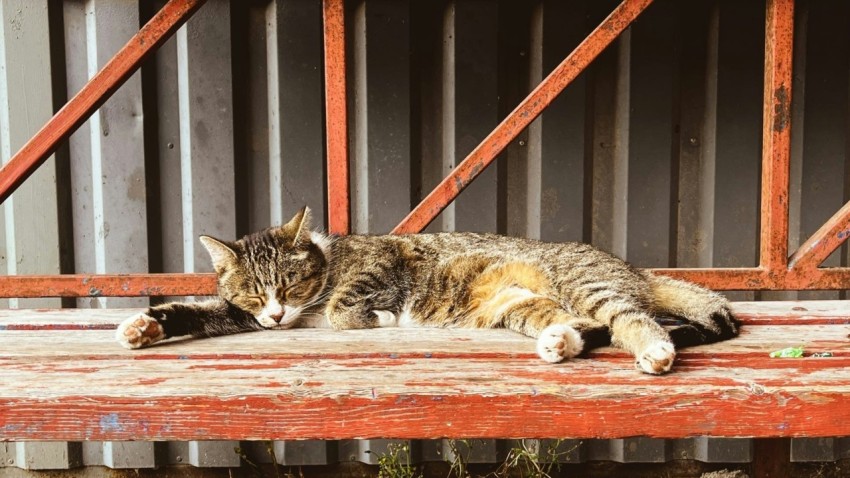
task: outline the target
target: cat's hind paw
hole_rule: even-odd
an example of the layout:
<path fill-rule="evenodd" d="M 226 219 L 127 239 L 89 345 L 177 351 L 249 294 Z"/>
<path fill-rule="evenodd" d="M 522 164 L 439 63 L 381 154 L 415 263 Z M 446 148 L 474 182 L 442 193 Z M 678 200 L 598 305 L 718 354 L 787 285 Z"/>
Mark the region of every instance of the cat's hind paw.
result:
<path fill-rule="evenodd" d="M 584 344 L 580 334 L 577 330 L 570 326 L 565 324 L 552 324 L 544 329 L 540 334 L 537 340 L 537 353 L 545 362 L 556 363 L 576 356 L 582 351 Z"/>
<path fill-rule="evenodd" d="M 136 349 L 148 346 L 165 338 L 165 331 L 161 324 L 155 319 L 144 313 L 140 313 L 123 321 L 118 327 L 116 331 L 116 338 L 123 347 L 130 349 Z"/>
<path fill-rule="evenodd" d="M 672 367 L 676 354 L 673 344 L 669 342 L 660 340 L 653 343 L 638 355 L 635 365 L 637 369 L 645 373 L 652 374 L 662 374 L 668 372 Z"/>

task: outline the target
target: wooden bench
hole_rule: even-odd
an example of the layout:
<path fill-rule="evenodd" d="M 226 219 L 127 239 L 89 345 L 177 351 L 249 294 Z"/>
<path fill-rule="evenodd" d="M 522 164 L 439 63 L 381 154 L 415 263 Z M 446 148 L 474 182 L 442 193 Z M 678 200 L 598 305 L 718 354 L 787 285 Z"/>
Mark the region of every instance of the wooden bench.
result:
<path fill-rule="evenodd" d="M 743 437 L 836 437 L 850 434 L 850 302 L 736 303 L 734 308 L 744 325 L 741 336 L 729 342 L 681 350 L 674 373 L 653 377 L 636 372 L 628 355 L 611 348 L 595 350 L 587 357 L 552 366 L 537 359 L 532 340 L 507 331 L 392 329 L 334 332 L 323 330 L 272 331 L 172 343 L 135 351 L 124 350 L 114 341 L 112 328 L 133 311 L 123 310 L 3 310 L 0 314 L 0 441 L 35 440 L 211 440 L 477 437 L 482 438 L 615 438 L 639 436 L 674 438 L 694 436 Z M 791 346 L 804 346 L 806 358 L 769 358 L 769 352 Z M 830 352 L 833 357 L 810 357 L 815 352 Z"/>

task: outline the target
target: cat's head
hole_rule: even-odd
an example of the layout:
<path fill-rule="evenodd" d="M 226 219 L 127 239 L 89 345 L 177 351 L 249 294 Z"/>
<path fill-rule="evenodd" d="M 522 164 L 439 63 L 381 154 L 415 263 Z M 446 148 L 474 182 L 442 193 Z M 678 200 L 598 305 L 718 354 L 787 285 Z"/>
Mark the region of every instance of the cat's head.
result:
<path fill-rule="evenodd" d="M 200 239 L 210 255 L 218 278 L 219 294 L 226 300 L 253 316 L 264 328 L 287 328 L 295 326 L 300 315 L 305 309 L 319 299 L 327 279 L 327 258 L 329 239 L 324 235 L 310 230 L 310 209 L 305 207 L 286 224 L 249 235 L 232 242 L 223 241 L 202 235 Z"/>

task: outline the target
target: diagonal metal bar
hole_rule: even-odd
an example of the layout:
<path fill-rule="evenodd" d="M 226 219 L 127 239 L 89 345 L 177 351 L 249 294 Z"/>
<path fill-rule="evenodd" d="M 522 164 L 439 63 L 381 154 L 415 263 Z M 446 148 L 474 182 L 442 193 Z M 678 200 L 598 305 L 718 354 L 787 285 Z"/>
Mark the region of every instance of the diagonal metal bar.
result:
<path fill-rule="evenodd" d="M 344 0 L 324 0 L 323 6 L 325 74 L 326 128 L 327 162 L 328 210 L 329 232 L 336 234 L 347 234 L 350 230 L 348 148 L 347 124 L 344 8 Z"/>
<path fill-rule="evenodd" d="M 163 43 L 204 4 L 206 0 L 170 0 L 137 34 L 133 36 L 121 50 L 61 109 L 0 169 L 0 203 L 6 200 L 56 149 L 61 142 L 66 139 L 78 128 L 139 68 L 146 57 L 151 54 Z"/>
<path fill-rule="evenodd" d="M 802 272 L 816 268 L 850 236 L 850 202 L 848 202 L 817 231 L 794 252 L 789 261 L 789 269 Z"/>
<path fill-rule="evenodd" d="M 651 4 L 653 0 L 625 0 L 562 62 L 460 163 L 392 232 L 396 234 L 420 232 L 478 176 L 513 139 L 524 129 L 626 28 L 630 25 L 633 20 Z"/>
<path fill-rule="evenodd" d="M 790 163 L 792 74 L 794 11 L 794 0 L 768 0 L 766 9 L 765 64 L 763 111 L 763 130 L 761 208 L 760 266 L 772 272 L 786 269 L 788 254 L 788 198 Z"/>

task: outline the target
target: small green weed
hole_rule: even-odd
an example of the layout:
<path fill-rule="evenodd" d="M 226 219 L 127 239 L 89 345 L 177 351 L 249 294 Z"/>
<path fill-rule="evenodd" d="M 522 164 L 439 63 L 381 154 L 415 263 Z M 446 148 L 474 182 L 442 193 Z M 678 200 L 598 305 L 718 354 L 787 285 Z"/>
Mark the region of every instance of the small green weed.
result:
<path fill-rule="evenodd" d="M 408 443 L 392 443 L 387 446 L 387 453 L 381 455 L 378 459 L 379 473 L 378 478 L 422 478 L 422 472 L 416 467 L 411 464 L 410 447 Z"/>

